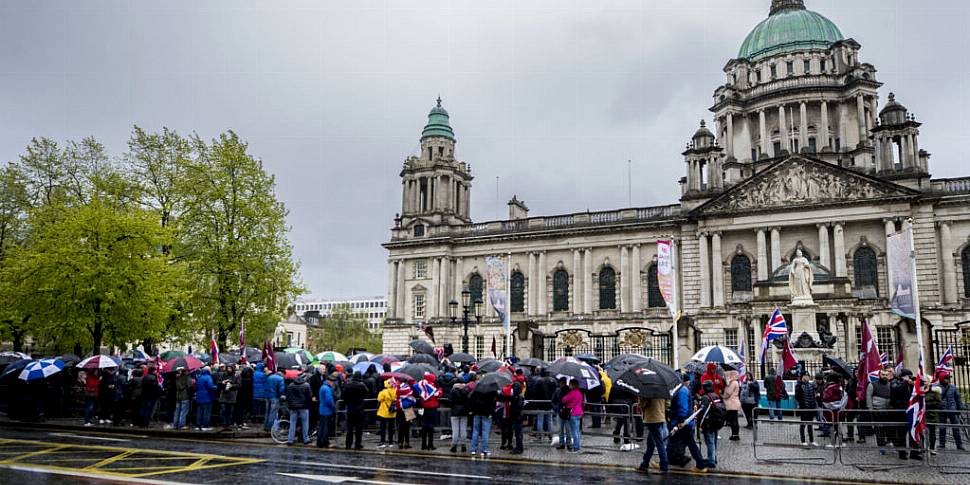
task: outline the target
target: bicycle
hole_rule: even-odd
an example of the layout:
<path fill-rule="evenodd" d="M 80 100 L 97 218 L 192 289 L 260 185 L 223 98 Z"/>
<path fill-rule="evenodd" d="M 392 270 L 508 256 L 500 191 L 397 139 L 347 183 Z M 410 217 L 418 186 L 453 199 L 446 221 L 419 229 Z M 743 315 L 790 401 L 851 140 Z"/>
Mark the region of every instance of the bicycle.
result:
<path fill-rule="evenodd" d="M 287 444 L 289 439 L 290 422 L 289 421 L 289 410 L 285 403 L 281 402 L 278 414 L 278 419 L 271 429 L 270 434 L 273 441 L 279 444 Z M 317 434 L 317 428 L 311 426 L 308 432 L 308 434 L 310 441 L 315 441 Z"/>

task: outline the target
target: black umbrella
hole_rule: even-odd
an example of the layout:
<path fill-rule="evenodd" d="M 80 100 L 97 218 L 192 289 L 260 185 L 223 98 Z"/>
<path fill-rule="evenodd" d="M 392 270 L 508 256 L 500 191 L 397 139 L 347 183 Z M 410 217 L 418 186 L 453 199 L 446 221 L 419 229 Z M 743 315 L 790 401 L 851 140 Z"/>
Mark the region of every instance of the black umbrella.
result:
<path fill-rule="evenodd" d="M 823 362 L 838 372 L 843 375 L 848 379 L 853 376 L 853 368 L 843 360 L 837 357 L 824 356 Z"/>
<path fill-rule="evenodd" d="M 434 348 L 431 343 L 423 340 L 418 339 L 410 342 L 409 346 L 417 352 L 421 353 L 430 354 L 434 355 Z"/>
<path fill-rule="evenodd" d="M 512 383 L 512 375 L 504 371 L 502 372 L 492 372 L 488 373 L 476 381 L 473 391 L 473 393 L 493 393 Z"/>
<path fill-rule="evenodd" d="M 702 374 L 706 372 L 707 370 L 708 363 L 695 361 L 690 361 L 684 365 L 684 370 L 688 372 Z M 721 365 L 715 364 L 715 370 L 716 374 L 726 381 L 726 375 Z"/>
<path fill-rule="evenodd" d="M 604 369 L 609 377 L 614 380 L 615 380 L 628 370 L 638 364 L 649 361 L 650 358 L 637 354 L 621 354 L 612 359 L 604 365 Z"/>
<path fill-rule="evenodd" d="M 0 374 L 0 380 L 4 380 L 9 377 L 18 375 L 25 367 L 34 360 L 28 358 L 19 360 L 10 364 L 5 367 L 2 374 Z"/>
<path fill-rule="evenodd" d="M 566 377 L 572 380 L 578 380 L 580 389 L 591 389 L 600 385 L 600 379 L 598 371 L 588 364 L 572 357 L 564 357 L 557 360 L 549 365 L 548 372 L 557 377 Z"/>
<path fill-rule="evenodd" d="M 81 358 L 74 354 L 70 353 L 59 356 L 55 358 L 65 363 L 65 367 L 72 367 L 81 361 Z"/>
<path fill-rule="evenodd" d="M 437 375 L 437 368 L 429 364 L 421 363 L 417 363 L 413 364 L 408 364 L 398 371 L 410 376 L 417 381 L 423 379 L 425 373 L 429 373 Z"/>
<path fill-rule="evenodd" d="M 408 363 L 421 363 L 430 365 L 437 366 L 438 362 L 436 358 L 432 355 L 424 353 L 420 353 L 410 356 L 407 360 Z"/>
<path fill-rule="evenodd" d="M 525 367 L 535 368 L 542 367 L 546 367 L 548 364 L 544 361 L 540 359 L 534 358 L 527 358 L 518 362 L 517 365 Z"/>
<path fill-rule="evenodd" d="M 669 399 L 682 383 L 677 373 L 669 367 L 655 360 L 650 360 L 625 371 L 613 384 L 614 388 L 622 388 L 641 398 L 648 399 Z"/>
<path fill-rule="evenodd" d="M 580 354 L 575 357 L 579 360 L 585 362 L 591 365 L 596 365 L 600 364 L 601 360 L 594 355 L 587 353 L 583 353 L 585 354 Z"/>
<path fill-rule="evenodd" d="M 304 357 L 302 354 L 280 352 L 275 354 L 277 368 L 282 369 L 301 369 L 310 362 L 304 362 Z"/>
<path fill-rule="evenodd" d="M 462 352 L 454 353 L 447 357 L 451 362 L 458 363 L 474 363 L 478 361 L 478 359 L 470 354 Z"/>
<path fill-rule="evenodd" d="M 226 352 L 218 354 L 219 363 L 226 364 L 238 364 L 241 359 L 241 355 L 237 352 Z"/>
<path fill-rule="evenodd" d="M 484 359 L 479 361 L 477 365 L 480 372 L 495 372 L 504 366 L 504 363 L 498 360 L 494 359 Z"/>

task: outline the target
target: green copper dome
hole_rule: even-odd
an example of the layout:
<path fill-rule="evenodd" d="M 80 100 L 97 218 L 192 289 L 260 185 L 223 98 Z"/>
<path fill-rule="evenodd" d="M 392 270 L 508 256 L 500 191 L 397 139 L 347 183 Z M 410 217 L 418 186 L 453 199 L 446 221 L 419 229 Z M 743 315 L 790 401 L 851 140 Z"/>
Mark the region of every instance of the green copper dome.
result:
<path fill-rule="evenodd" d="M 773 0 L 770 16 L 755 27 L 742 43 L 738 57 L 754 61 L 774 55 L 809 49 L 827 49 L 834 43 L 843 39 L 842 33 L 835 24 L 820 14 L 806 9 L 802 0 Z"/>
<path fill-rule="evenodd" d="M 454 133 L 450 125 L 450 120 L 448 112 L 441 106 L 441 98 L 437 98 L 437 105 L 430 110 L 428 117 L 428 122 L 422 132 L 422 137 L 438 136 L 448 138 L 454 140 L 455 138 Z"/>

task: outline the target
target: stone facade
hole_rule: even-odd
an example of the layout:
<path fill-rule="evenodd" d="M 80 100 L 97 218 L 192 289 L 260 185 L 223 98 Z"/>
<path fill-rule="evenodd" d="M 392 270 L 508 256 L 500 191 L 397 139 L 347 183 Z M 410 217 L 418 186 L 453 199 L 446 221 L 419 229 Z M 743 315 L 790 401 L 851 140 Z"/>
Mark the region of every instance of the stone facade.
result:
<path fill-rule="evenodd" d="M 510 200 L 510 219 L 473 224 L 467 209 L 472 177 L 470 166 L 454 159 L 454 138 L 435 132 L 422 138 L 422 156 L 408 159 L 403 170 L 404 204 L 385 246 L 389 252 L 388 316 L 384 334 L 385 352 L 406 353 L 408 341 L 421 335 L 416 324 L 430 322 L 439 342 L 460 343 L 460 325 L 452 325 L 447 304 L 468 288 L 483 296 L 484 257 L 511 254 L 511 269 L 521 283 L 522 306 L 512 311 L 516 355 L 550 359 L 566 353 L 593 352 L 605 358 L 632 350 L 673 361 L 670 349 L 677 343 L 677 361 L 684 362 L 698 346 L 713 342 L 734 345 L 743 338 L 752 362 L 767 318 L 777 306 L 786 314 L 797 338 L 804 330 L 814 339 L 835 336 L 834 346 L 796 351 L 806 361 L 820 360 L 822 352 L 856 362 L 860 322 L 867 321 L 874 327 L 882 350 L 896 360 L 900 348 L 908 365 L 916 363 L 915 325 L 890 313 L 887 295 L 886 236 L 913 224 L 927 357 L 933 357 L 932 343 L 937 331 L 957 328 L 967 340 L 970 335 L 961 325 L 970 318 L 970 179 L 931 179 L 928 153 L 918 147 L 919 123 L 893 96 L 880 112 L 874 66 L 860 62 L 860 45 L 852 39 L 806 41 L 795 38 L 789 46 L 768 46 L 769 55 L 734 59 L 726 65 L 727 83 L 714 91 L 714 132 L 702 123 L 683 152 L 687 174 L 681 181 L 682 199 L 674 205 L 532 217 L 522 200 Z M 673 334 L 671 317 L 656 293 L 656 240 L 663 238 L 675 241 L 679 299 L 684 314 Z M 785 271 L 798 248 L 811 260 L 815 273 L 814 306 L 793 316 Z M 502 355 L 502 329 L 488 304 L 482 323 L 471 325 L 471 353 L 490 356 L 493 337 Z M 445 193 L 429 205 L 416 193 L 415 176 L 433 180 Z M 806 15 L 802 1 L 774 1 L 771 16 Z M 556 290 L 568 296 L 566 307 L 555 307 Z M 440 126 L 442 109 L 439 104 L 431 113 Z"/>

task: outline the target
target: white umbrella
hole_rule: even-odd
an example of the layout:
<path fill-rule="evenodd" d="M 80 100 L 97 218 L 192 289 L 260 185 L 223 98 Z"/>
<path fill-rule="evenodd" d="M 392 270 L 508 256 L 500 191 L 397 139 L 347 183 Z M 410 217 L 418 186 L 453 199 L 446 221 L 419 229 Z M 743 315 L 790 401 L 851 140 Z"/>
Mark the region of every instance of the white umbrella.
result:
<path fill-rule="evenodd" d="M 108 356 L 102 355 L 96 355 L 87 358 L 78 363 L 76 367 L 88 369 L 96 369 L 113 368 L 118 367 L 118 363 L 115 360 Z"/>
<path fill-rule="evenodd" d="M 702 348 L 690 360 L 700 362 L 731 364 L 743 363 L 742 359 L 732 350 L 726 347 L 718 345 L 714 345 Z"/>

